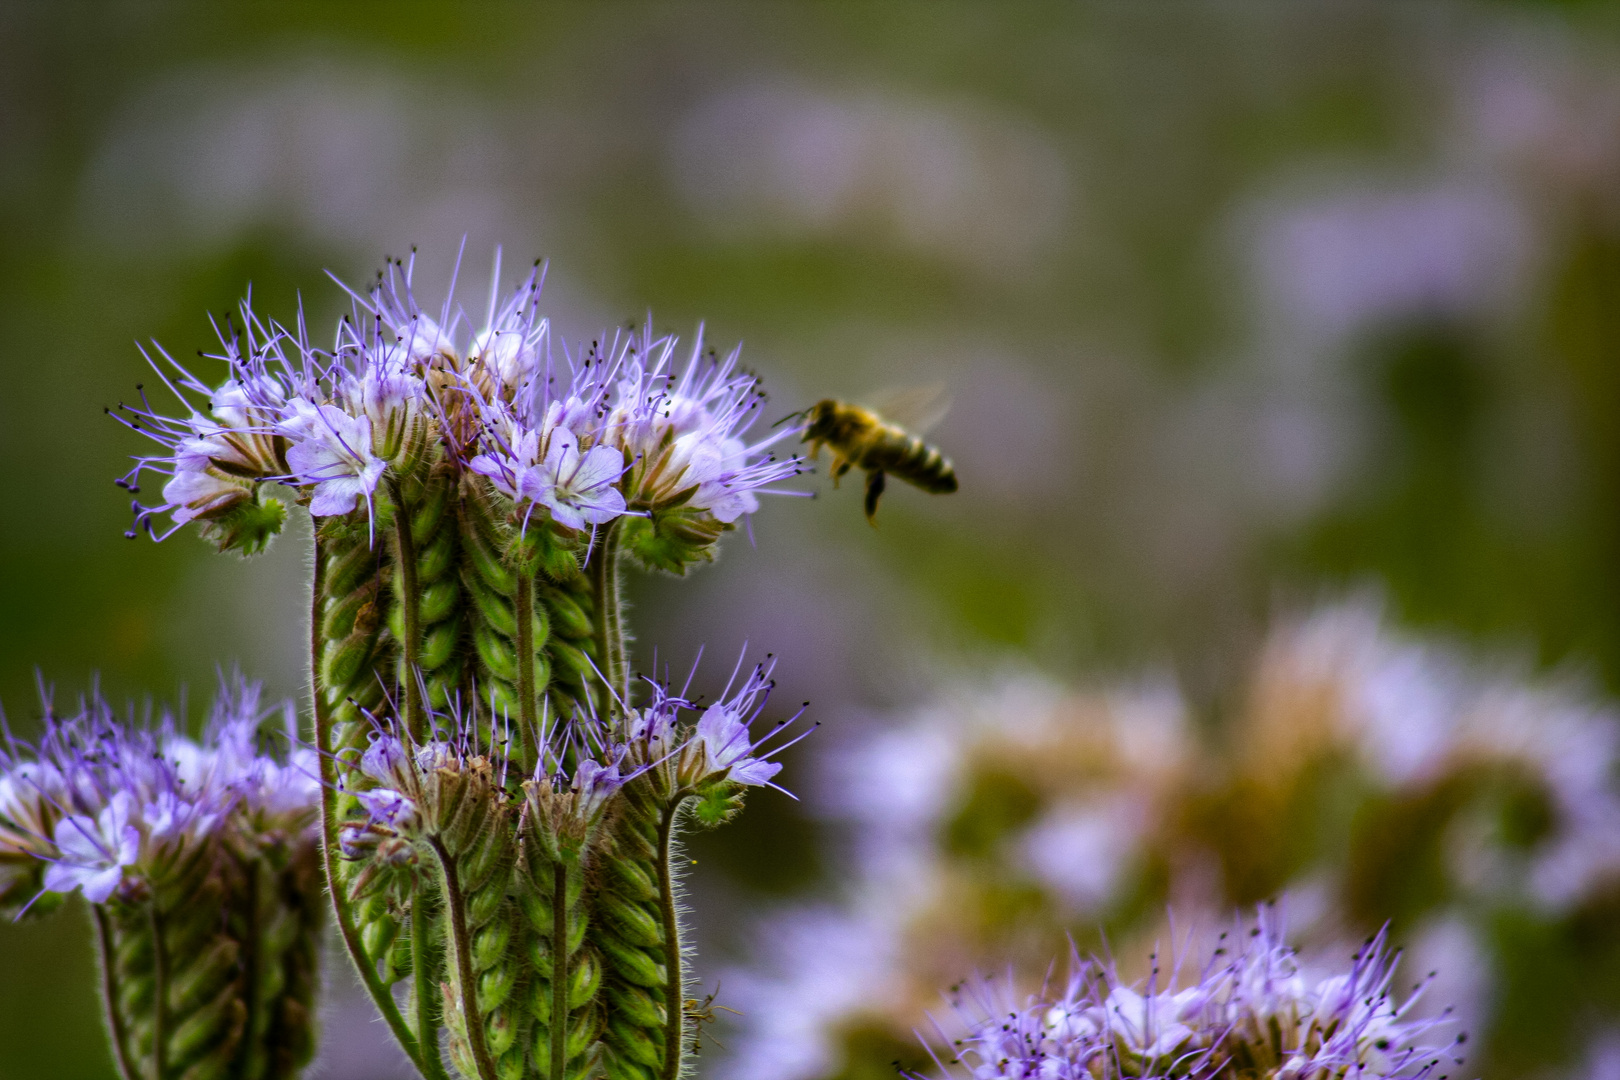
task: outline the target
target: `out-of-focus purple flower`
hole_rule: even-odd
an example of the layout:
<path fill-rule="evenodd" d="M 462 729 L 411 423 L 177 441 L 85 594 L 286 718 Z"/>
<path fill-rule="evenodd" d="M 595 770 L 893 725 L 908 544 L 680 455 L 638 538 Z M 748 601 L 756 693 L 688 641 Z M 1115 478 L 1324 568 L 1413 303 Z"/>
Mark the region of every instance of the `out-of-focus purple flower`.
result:
<path fill-rule="evenodd" d="M 361 771 L 384 786 L 401 787 L 409 784 L 411 756 L 398 737 L 390 733 L 378 732 L 373 734 L 368 748 L 362 755 L 360 762 Z"/>
<path fill-rule="evenodd" d="M 104 903 L 121 884 L 126 870 L 134 865 L 140 853 L 141 832 L 131 821 L 131 796 L 125 791 L 115 793 L 95 817 L 75 813 L 57 823 L 54 837 L 58 855 L 45 874 L 45 889 L 65 893 L 80 889 L 91 903 Z"/>
<path fill-rule="evenodd" d="M 47 716 L 45 733 L 34 747 L 14 743 L 0 760 L 0 848 L 15 848 L 49 862 L 43 886 L 49 892 L 81 891 L 100 904 L 121 888 L 131 891 L 167 879 L 173 870 L 208 845 L 220 844 L 221 857 L 237 857 L 263 844 L 314 843 L 318 792 L 311 752 L 279 758 L 258 749 L 258 729 L 265 716 L 257 686 L 238 677 L 223 684 L 201 742 L 184 736 L 171 716 L 153 728 L 119 720 L 103 699 L 88 698 L 73 716 Z"/>
<path fill-rule="evenodd" d="M 381 824 L 400 831 L 408 831 L 414 828 L 418 820 L 418 810 L 414 801 L 400 792 L 386 788 L 376 788 L 356 793 L 356 798 L 367 812 L 373 823 Z"/>
<path fill-rule="evenodd" d="M 602 762 L 588 757 L 578 762 L 570 787 L 578 797 L 578 814 L 588 820 L 594 817 L 611 797 L 624 785 L 625 778 L 621 775 L 616 761 Z"/>
<path fill-rule="evenodd" d="M 1126 1077 L 1187 1077 L 1196 1080 L 1234 1080 L 1238 1077 L 1297 1080 L 1347 1076 L 1383 1080 L 1426 1080 L 1451 1061 L 1465 1036 L 1437 1046 L 1426 1038 L 1445 1018 L 1413 1019 L 1409 1014 L 1422 988 L 1398 1004 L 1389 993 L 1397 956 L 1386 951 L 1383 933 L 1368 941 L 1353 957 L 1350 970 L 1312 984 L 1303 977 L 1295 953 L 1284 944 L 1280 923 L 1263 909 L 1257 926 L 1239 935 L 1239 948 L 1220 948 L 1192 985 L 1179 989 L 1159 986 L 1157 971 L 1144 988 L 1123 984 L 1112 965 L 1074 960 L 1071 976 L 1062 994 L 1040 993 L 1019 1001 L 1011 987 L 997 980 L 975 979 L 953 993 L 954 1023 L 963 1031 L 942 1067 L 947 1076 L 959 1065 L 975 1080 L 1109 1080 Z"/>

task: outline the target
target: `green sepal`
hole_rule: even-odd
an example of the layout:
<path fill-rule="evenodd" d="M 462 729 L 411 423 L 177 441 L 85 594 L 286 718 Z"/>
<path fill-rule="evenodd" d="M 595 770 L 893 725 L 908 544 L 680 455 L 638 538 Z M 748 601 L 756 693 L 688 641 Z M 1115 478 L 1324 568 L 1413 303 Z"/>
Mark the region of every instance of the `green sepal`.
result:
<path fill-rule="evenodd" d="M 420 617 L 422 624 L 430 626 L 443 620 L 452 614 L 456 609 L 461 593 L 459 582 L 453 576 L 441 578 L 429 584 L 423 589 L 420 607 Z"/>
<path fill-rule="evenodd" d="M 743 785 L 730 781 L 721 781 L 701 789 L 697 798 L 691 805 L 692 816 L 701 825 L 712 828 L 729 820 L 742 810 L 746 790 Z"/>
<path fill-rule="evenodd" d="M 455 537 L 451 531 L 447 529 L 440 532 L 435 540 L 419 553 L 416 560 L 419 580 L 423 582 L 433 582 L 443 577 L 453 564 L 456 551 Z"/>
<path fill-rule="evenodd" d="M 616 985 L 606 991 L 608 1002 L 614 1014 L 623 1016 L 639 1027 L 661 1029 L 667 1020 L 663 1006 L 644 990 L 632 985 Z"/>
<path fill-rule="evenodd" d="M 593 939 L 618 974 L 628 981 L 644 987 L 661 990 L 667 979 L 667 969 L 642 950 L 620 939 L 611 933 L 593 934 Z"/>
<path fill-rule="evenodd" d="M 411 517 L 411 537 L 414 544 L 419 548 L 428 543 L 438 528 L 445 510 L 449 504 L 450 483 L 440 482 L 427 484 L 424 496 L 416 505 Z"/>
<path fill-rule="evenodd" d="M 719 521 L 707 511 L 681 505 L 653 511 L 648 517 L 624 517 L 618 526 L 623 549 L 647 568 L 682 576 L 691 565 L 714 560 L 718 538 L 734 526 Z"/>
<path fill-rule="evenodd" d="M 645 1066 L 628 1059 L 623 1055 L 615 1053 L 610 1055 L 606 1075 L 615 1080 L 656 1080 L 655 1066 Z"/>
<path fill-rule="evenodd" d="M 616 934 L 630 944 L 649 948 L 662 945 L 663 935 L 657 920 L 640 904 L 620 898 L 609 891 L 598 894 L 597 907 Z"/>
<path fill-rule="evenodd" d="M 657 882 L 643 865 L 634 860 L 626 858 L 605 859 L 607 870 L 614 876 L 617 889 L 632 900 L 646 902 L 656 900 L 659 894 Z"/>
<path fill-rule="evenodd" d="M 218 515 L 200 522 L 200 536 L 215 545 L 220 552 L 235 551 L 245 557 L 262 553 L 284 526 L 287 514 L 286 506 L 281 500 L 266 494 L 262 485 L 255 485 L 252 496 L 238 501 Z"/>
<path fill-rule="evenodd" d="M 568 997 L 568 1007 L 572 1010 L 578 1009 L 594 997 L 602 982 L 603 966 L 596 954 L 590 950 L 582 950 L 579 955 L 573 962 L 574 966 L 569 976 Z"/>
<path fill-rule="evenodd" d="M 663 1058 L 663 1040 L 659 1029 L 639 1027 L 629 1022 L 627 1017 L 611 1015 L 608 1024 L 615 1048 L 621 1054 L 640 1064 L 655 1068 L 660 1064 Z"/>
<path fill-rule="evenodd" d="M 469 515 L 463 522 L 462 533 L 463 549 L 473 570 L 488 587 L 498 594 L 510 595 L 515 588 L 515 577 L 485 533 L 483 527 Z"/>
<path fill-rule="evenodd" d="M 536 582 L 536 604 L 543 605 L 550 614 L 550 618 L 557 634 L 568 639 L 590 639 L 594 633 L 594 622 L 577 600 L 566 591 L 553 585 Z"/>
<path fill-rule="evenodd" d="M 458 619 L 449 619 L 431 626 L 423 637 L 418 656 L 419 666 L 426 672 L 436 671 L 450 661 L 460 640 L 460 627 Z"/>

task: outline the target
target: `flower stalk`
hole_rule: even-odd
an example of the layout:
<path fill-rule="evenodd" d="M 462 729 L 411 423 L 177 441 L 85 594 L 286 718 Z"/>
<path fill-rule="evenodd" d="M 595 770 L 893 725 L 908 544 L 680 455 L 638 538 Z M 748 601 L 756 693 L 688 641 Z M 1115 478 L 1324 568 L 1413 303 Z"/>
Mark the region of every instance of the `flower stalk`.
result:
<path fill-rule="evenodd" d="M 676 575 L 714 558 L 719 537 L 799 464 L 768 453 L 787 430 L 750 445 L 742 437 L 764 400 L 756 379 L 698 345 L 680 362 L 674 339 L 623 333 L 557 357 L 537 308 L 538 270 L 506 298 L 492 297 L 485 326 L 474 333 L 461 314 L 428 317 L 411 293 L 411 265 L 396 262 L 355 303 L 330 350 L 243 307 L 242 326 L 220 342 L 230 378 L 211 388 L 159 354 L 189 415 L 166 418 L 144 399 L 121 418 L 161 445 L 123 480 L 132 492 L 148 470 L 166 476 L 159 504 L 137 507 L 136 527 L 155 534 L 156 517 L 195 523 L 223 550 L 261 551 L 285 516 L 276 488 L 315 518 L 310 657 L 322 862 L 339 932 L 371 998 L 417 1069 L 432 1080 L 454 1073 L 469 1080 L 675 1079 L 683 1070 L 685 962 L 671 853 L 683 820 L 713 826 L 736 812 L 746 785 L 768 783 L 778 767 L 749 732 L 769 697 L 765 667 L 703 710 L 663 685 L 632 686 L 622 580 L 626 561 Z M 396 1006 L 394 988 L 408 981 L 407 1007 Z"/>

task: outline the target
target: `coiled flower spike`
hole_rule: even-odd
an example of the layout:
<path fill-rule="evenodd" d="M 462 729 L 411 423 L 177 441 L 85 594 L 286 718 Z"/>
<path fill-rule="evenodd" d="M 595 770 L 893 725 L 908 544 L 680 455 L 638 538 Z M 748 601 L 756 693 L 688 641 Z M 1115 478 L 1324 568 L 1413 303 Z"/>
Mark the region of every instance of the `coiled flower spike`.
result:
<path fill-rule="evenodd" d="M 451 1061 L 461 1076 L 580 1076 L 604 1066 L 614 1076 L 658 1076 L 675 1067 L 685 1040 L 684 984 L 670 848 L 676 814 L 691 802 L 697 819 L 712 825 L 739 808 L 743 786 L 768 782 L 780 766 L 757 757 L 760 740 L 748 733 L 769 699 L 769 665 L 762 665 L 702 712 L 684 697 L 653 683 L 648 706 L 606 718 L 584 710 L 565 721 L 550 720 L 529 741 L 542 748 L 538 764 L 520 784 L 506 750 L 513 742 L 506 723 L 482 724 L 466 709 L 433 712 L 430 738 L 419 742 L 394 717 L 374 717 L 368 747 L 354 758 L 352 811 L 339 828 L 347 900 L 366 915 L 372 952 L 401 977 L 409 965 L 388 960 L 389 950 L 410 939 L 428 918 L 447 924 L 441 1010 Z"/>

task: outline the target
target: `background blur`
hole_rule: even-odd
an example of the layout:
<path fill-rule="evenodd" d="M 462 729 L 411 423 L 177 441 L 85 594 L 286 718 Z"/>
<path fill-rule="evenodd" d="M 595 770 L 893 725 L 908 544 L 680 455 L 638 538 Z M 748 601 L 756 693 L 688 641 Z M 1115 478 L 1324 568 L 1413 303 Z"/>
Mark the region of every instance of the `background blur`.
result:
<path fill-rule="evenodd" d="M 762 791 L 739 822 L 692 842 L 703 983 L 738 1011 L 703 1051 L 703 1075 L 799 1080 L 890 1076 L 934 991 L 989 955 L 1043 965 L 1069 934 L 1146 953 L 1174 902 L 1178 921 L 1285 894 L 1304 940 L 1335 949 L 1384 923 L 1436 964 L 1475 1035 L 1468 1075 L 1620 1077 L 1620 811 L 1613 693 L 1620 689 L 1620 19 L 1611 7 L 1503 5 L 943 6 L 238 7 L 231 9 L 0 6 L 0 697 L 21 732 L 36 720 L 35 667 L 69 696 L 98 676 L 114 698 L 210 685 L 216 664 L 237 661 L 282 694 L 301 690 L 302 541 L 296 530 L 254 563 L 214 556 L 188 532 L 161 545 L 123 540 L 128 498 L 110 484 L 140 442 L 100 414 L 146 378 L 136 338 L 191 356 L 250 283 L 261 311 L 327 326 L 342 306 L 324 268 L 356 283 L 415 243 L 420 293 L 437 298 L 466 237 L 460 295 L 477 305 L 496 243 L 512 267 L 545 255 L 553 324 L 570 340 L 651 313 L 657 328 L 744 345 L 783 414 L 827 395 L 859 400 L 892 386 L 946 383 L 956 406 L 933 434 L 959 467 L 961 493 L 936 499 L 893 484 L 875 531 L 861 520 L 858 488 L 771 503 L 692 581 L 637 580 L 639 649 L 683 668 L 706 641 L 712 675 L 746 642 L 779 655 L 783 701 L 809 698 L 824 725 L 783 774 L 801 803 Z M 110 1077 L 93 998 L 87 934 L 72 911 L 0 933 L 0 1079 Z M 322 1075 L 355 1080 L 403 1075 L 335 964 Z"/>

